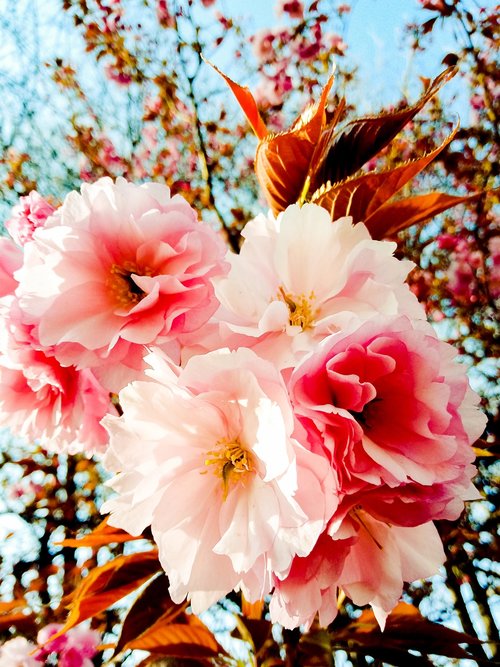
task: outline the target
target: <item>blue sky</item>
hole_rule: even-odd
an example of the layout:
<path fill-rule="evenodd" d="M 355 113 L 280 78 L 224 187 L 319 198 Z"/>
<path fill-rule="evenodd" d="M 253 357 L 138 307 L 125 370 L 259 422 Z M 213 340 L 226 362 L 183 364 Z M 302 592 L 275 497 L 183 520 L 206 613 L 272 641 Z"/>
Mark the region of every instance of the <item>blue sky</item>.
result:
<path fill-rule="evenodd" d="M 346 16 L 346 27 L 345 40 L 349 47 L 348 56 L 350 63 L 359 65 L 359 92 L 361 97 L 366 90 L 366 99 L 356 100 L 364 112 L 378 109 L 389 103 L 399 101 L 402 90 L 415 100 L 423 89 L 418 76 L 433 78 L 443 70 L 442 59 L 448 52 L 456 50 L 456 42 L 446 21 L 442 31 L 439 20 L 436 25 L 436 36 L 428 42 L 424 52 L 413 56 L 410 46 L 411 38 L 403 28 L 417 18 L 420 22 L 437 14 L 431 11 L 423 11 L 419 0 L 351 0 L 352 11 Z M 250 9 L 247 0 L 219 0 L 217 4 L 227 15 L 248 17 L 248 29 L 273 26 L 287 19 L 277 17 L 274 10 L 276 0 L 252 0 Z M 452 103 L 463 122 L 467 123 L 469 111 L 468 100 L 460 80 L 456 79 L 445 87 L 441 96 Z M 480 4 L 484 7 L 494 7 L 494 0 L 483 0 Z M 457 95 L 457 101 L 451 101 Z"/>

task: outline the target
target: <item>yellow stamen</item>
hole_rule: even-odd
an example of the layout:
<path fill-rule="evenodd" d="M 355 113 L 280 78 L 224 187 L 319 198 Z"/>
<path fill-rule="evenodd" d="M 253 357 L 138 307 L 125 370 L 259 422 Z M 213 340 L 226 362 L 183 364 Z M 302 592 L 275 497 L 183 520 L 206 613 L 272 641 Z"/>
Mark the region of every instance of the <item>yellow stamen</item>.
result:
<path fill-rule="evenodd" d="M 119 307 L 128 308 L 132 307 L 141 301 L 146 294 L 135 282 L 132 278 L 132 274 L 143 276 L 150 276 L 154 274 L 149 267 L 140 267 L 135 263 L 130 261 L 126 261 L 121 264 L 112 264 L 110 271 L 110 276 L 108 280 L 108 287 L 115 301 Z"/>
<path fill-rule="evenodd" d="M 289 324 L 292 326 L 299 326 L 303 331 L 313 327 L 319 310 L 313 308 L 313 303 L 315 299 L 314 291 L 307 296 L 303 294 L 298 296 L 286 292 L 281 285 L 278 289 L 278 298 L 284 302 L 288 306 L 289 312 Z"/>
<path fill-rule="evenodd" d="M 205 466 L 215 466 L 215 474 L 221 477 L 223 484 L 223 498 L 226 499 L 229 489 L 230 483 L 242 480 L 245 474 L 253 471 L 253 463 L 251 455 L 238 441 L 230 441 L 222 440 L 217 442 L 218 448 L 207 453 L 208 455 L 205 461 Z"/>

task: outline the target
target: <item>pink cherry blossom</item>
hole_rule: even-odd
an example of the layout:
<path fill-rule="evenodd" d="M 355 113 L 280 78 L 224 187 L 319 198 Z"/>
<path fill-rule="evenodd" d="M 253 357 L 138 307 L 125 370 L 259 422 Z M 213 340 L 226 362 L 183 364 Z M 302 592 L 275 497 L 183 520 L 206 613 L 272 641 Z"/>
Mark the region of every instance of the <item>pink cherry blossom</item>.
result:
<path fill-rule="evenodd" d="M 274 57 L 275 53 L 275 49 L 273 44 L 275 37 L 275 33 L 271 30 L 266 28 L 258 31 L 251 38 L 253 53 L 259 62 L 265 62 Z"/>
<path fill-rule="evenodd" d="M 150 355 L 152 382 L 134 382 L 119 393 L 124 415 L 119 418 L 106 417 L 103 422 L 110 434 L 110 447 L 104 459 L 104 466 L 119 474 L 108 483 L 119 494 L 104 504 L 102 512 L 111 512 L 110 524 L 121 527 L 133 534 L 139 534 L 150 523 L 163 566 L 168 573 L 172 598 L 181 602 L 188 594 L 196 614 L 238 585 L 243 587 L 248 600 L 259 599 L 270 590 L 271 572 L 286 575 L 294 556 L 309 553 L 336 507 L 335 487 L 328 462 L 300 447 L 292 437 L 294 421 L 286 390 L 280 375 L 271 363 L 258 358 L 251 350 L 241 349 L 235 352 L 219 351 L 191 358 L 183 369 L 172 369 L 162 357 Z"/>
<path fill-rule="evenodd" d="M 37 439 L 46 449 L 73 453 L 82 451 L 89 455 L 103 450 L 107 442 L 107 434 L 99 422 L 111 407 L 108 391 L 104 389 L 90 370 L 77 371 L 73 366 L 62 367 L 55 357 L 53 348 L 43 348 L 36 336 L 36 327 L 22 324 L 16 301 L 5 297 L 0 304 L 0 425 L 9 427 L 13 433 L 31 440 Z"/>
<path fill-rule="evenodd" d="M 303 19 L 304 7 L 303 3 L 299 0 L 277 0 L 276 7 L 276 14 L 280 16 L 285 13 L 289 15 L 290 17 L 296 19 Z"/>
<path fill-rule="evenodd" d="M 411 262 L 398 260 L 392 256 L 396 244 L 372 240 L 364 224 L 353 225 L 350 218 L 343 218 L 332 223 L 326 210 L 314 204 L 306 204 L 301 207 L 294 205 L 287 208 L 276 220 L 261 215 L 247 224 L 243 232 L 245 240 L 240 254 L 227 253 L 231 268 L 228 276 L 217 281 L 216 290 L 222 306 L 217 315 L 225 343 L 231 347 L 252 346 L 262 356 L 273 360 L 279 368 L 292 367 L 305 352 L 312 350 L 321 339 L 343 327 L 355 316 L 361 321 L 377 314 L 391 316 L 402 312 L 421 319 L 425 312 L 403 281 L 412 266 Z"/>
<path fill-rule="evenodd" d="M 346 516 L 340 527 L 328 528 L 321 536 L 312 552 L 305 557 L 295 557 L 289 575 L 282 580 L 274 579 L 275 588 L 270 605 L 271 619 L 287 628 L 294 628 L 300 625 L 310 626 L 318 612 L 321 625 L 326 626 L 332 622 L 337 613 L 337 598 L 339 590 L 343 590 L 354 603 L 361 606 L 370 604 L 382 629 L 387 616 L 400 599 L 404 583 L 435 575 L 446 558 L 439 535 L 432 522 L 410 527 L 392 526 L 386 522 L 375 519 L 368 512 L 357 510 Z"/>
<path fill-rule="evenodd" d="M 97 652 L 100 641 L 100 634 L 94 630 L 79 626 L 73 628 L 53 640 L 50 638 L 59 632 L 63 626 L 60 624 L 55 623 L 47 625 L 39 631 L 37 638 L 38 643 L 41 647 L 36 655 L 41 659 L 45 659 L 53 653 L 57 653 L 58 667 L 92 667 L 94 664 L 91 659 Z"/>
<path fill-rule="evenodd" d="M 358 514 L 348 518 L 349 528 L 344 523 L 343 538 L 355 536 L 357 540 L 350 548 L 339 578 L 339 584 L 350 599 L 359 606 L 370 604 L 382 629 L 389 614 L 401 597 L 404 582 L 409 582 L 435 575 L 446 559 L 440 537 L 435 526 L 432 522 L 410 527 L 393 526 L 385 522 L 374 519 L 368 512 L 364 512 L 361 522 Z"/>
<path fill-rule="evenodd" d="M 30 655 L 36 647 L 24 637 L 16 637 L 4 643 L 0 648 L 0 667 L 41 667 L 43 662 Z"/>
<path fill-rule="evenodd" d="M 82 348 L 92 353 L 83 364 L 94 366 L 114 359 L 113 352 L 121 359 L 151 343 L 177 343 L 183 333 L 196 331 L 207 321 L 218 306 L 211 279 L 226 272 L 226 264 L 222 261 L 226 246 L 209 226 L 197 221 L 196 213 L 183 198 L 177 195 L 171 198 L 167 187 L 152 182 L 138 186 L 121 179 L 104 178 L 68 195 L 49 225 L 38 231 L 32 242 L 26 245 L 24 266 L 18 275 L 20 283 L 18 291 L 25 321 L 39 324 L 39 338 L 43 346 L 66 344 L 63 363 L 82 367 Z"/>
<path fill-rule="evenodd" d="M 46 221 L 54 212 L 55 208 L 36 191 L 32 191 L 26 196 L 20 197 L 19 204 L 13 207 L 11 218 L 5 222 L 5 227 L 15 242 L 22 246 L 32 238 L 33 234 L 36 229 L 44 226 Z"/>
<path fill-rule="evenodd" d="M 14 272 L 21 267 L 23 259 L 23 254 L 22 249 L 17 246 L 8 238 L 0 238 L 0 298 L 14 293 L 15 289 L 17 288 L 18 282 L 14 277 Z"/>
<path fill-rule="evenodd" d="M 441 497 L 434 518 L 457 518 L 465 500 L 476 496 L 470 481 L 474 473 L 472 443 L 482 434 L 486 419 L 477 408 L 477 396 L 469 389 L 465 369 L 455 362 L 456 353 L 453 347 L 439 340 L 430 325 L 401 316 L 390 318 L 376 318 L 328 337 L 293 372 L 290 382 L 290 392 L 296 413 L 307 431 L 312 451 L 323 451 L 337 472 L 341 491 L 350 494 L 361 489 L 383 485 L 393 488 L 403 484 L 412 484 L 436 488 L 427 491 L 431 506 L 434 492 Z"/>
<path fill-rule="evenodd" d="M 346 540 L 334 542 L 326 530 L 319 538 L 312 552 L 304 557 L 295 557 L 289 572 L 283 580 L 274 578 L 274 590 L 270 604 L 271 621 L 281 623 L 285 628 L 292 629 L 301 626 L 310 627 L 317 613 L 319 613 L 319 623 L 325 627 L 334 620 L 337 614 L 338 581 L 352 540 Z"/>

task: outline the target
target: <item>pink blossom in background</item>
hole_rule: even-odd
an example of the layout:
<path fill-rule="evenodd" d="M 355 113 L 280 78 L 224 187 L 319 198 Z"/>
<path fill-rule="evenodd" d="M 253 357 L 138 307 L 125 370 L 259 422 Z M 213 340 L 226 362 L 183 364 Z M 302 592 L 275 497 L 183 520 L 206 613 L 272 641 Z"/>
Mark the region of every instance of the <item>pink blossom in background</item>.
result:
<path fill-rule="evenodd" d="M 48 450 L 74 453 L 83 452 L 88 455 L 101 451 L 105 448 L 108 439 L 106 432 L 99 422 L 112 406 L 109 399 L 109 392 L 104 389 L 90 370 L 77 371 L 73 366 L 64 367 L 55 359 L 53 349 L 41 347 L 36 335 L 36 327 L 22 324 L 16 301 L 6 297 L 0 303 L 0 425 L 9 427 L 13 433 L 31 440 L 38 440 Z"/>
<path fill-rule="evenodd" d="M 270 591 L 272 571 L 282 575 L 287 572 L 295 555 L 308 555 L 336 507 L 335 485 L 328 461 L 300 447 L 292 437 L 294 421 L 286 390 L 280 375 L 271 363 L 258 358 L 251 350 L 241 349 L 235 352 L 219 351 L 191 358 L 183 369 L 172 369 L 162 357 L 153 354 L 147 359 L 152 365 L 151 382 L 134 382 L 119 394 L 124 413 L 121 418 L 106 417 L 103 422 L 110 433 L 110 446 L 104 460 L 106 469 L 119 473 L 108 483 L 118 494 L 103 505 L 102 512 L 111 512 L 109 523 L 138 535 L 150 524 L 159 549 L 161 563 L 168 573 L 172 598 L 179 602 L 189 595 L 194 611 L 198 613 L 237 586 L 243 586 L 248 600 L 257 600 Z"/>
<path fill-rule="evenodd" d="M 22 249 L 17 246 L 9 238 L 0 238 L 0 298 L 13 293 L 17 287 L 18 282 L 14 277 L 14 272 L 21 267 L 23 259 L 23 254 Z"/>
<path fill-rule="evenodd" d="M 424 518 L 457 518 L 463 508 L 463 501 L 478 496 L 470 480 L 474 473 L 472 444 L 481 434 L 487 420 L 477 407 L 478 397 L 469 389 L 465 368 L 455 362 L 456 352 L 452 346 L 440 341 L 429 324 L 402 316 L 373 318 L 358 326 L 353 326 L 327 338 L 297 366 L 291 377 L 289 389 L 295 412 L 307 433 L 311 451 L 322 452 L 329 459 L 339 478 L 340 493 L 348 495 L 362 490 L 392 488 L 413 484 L 421 488 L 422 501 L 427 496 L 429 514 Z M 415 523 L 424 523 L 421 516 Z"/>
<path fill-rule="evenodd" d="M 23 478 L 21 481 L 13 484 L 9 484 L 7 492 L 7 497 L 14 501 L 29 497 L 33 498 L 44 492 L 43 486 L 35 483 L 30 479 Z"/>
<path fill-rule="evenodd" d="M 351 9 L 350 5 L 346 3 L 341 3 L 343 4 L 338 5 L 336 10 L 339 15 L 350 13 Z"/>
<path fill-rule="evenodd" d="M 451 10 L 452 11 L 450 7 L 446 4 L 445 0 L 418 0 L 424 9 L 432 10 L 437 11 L 444 14 L 448 14 Z"/>
<path fill-rule="evenodd" d="M 402 312 L 417 318 L 424 318 L 424 311 L 404 281 L 413 263 L 394 258 L 395 243 L 372 240 L 364 224 L 353 225 L 349 217 L 332 222 L 326 209 L 313 204 L 294 205 L 287 208 L 276 220 L 261 215 L 248 223 L 243 231 L 244 242 L 239 256 L 229 252 L 227 258 L 231 265 L 230 273 L 216 282 L 216 292 L 222 306 L 216 314 L 225 344 L 232 347 L 251 346 L 261 355 L 272 360 L 280 368 L 293 367 L 302 355 L 313 349 L 322 338 L 345 327 L 355 316 L 360 322 L 380 313 L 389 317 Z"/>
<path fill-rule="evenodd" d="M 84 184 L 80 193 L 72 192 L 51 220 L 51 225 L 38 232 L 32 242 L 26 245 L 24 266 L 19 272 L 19 298 L 25 322 L 39 324 L 38 335 L 43 346 L 64 345 L 64 363 L 81 367 L 82 347 L 93 355 L 94 359 L 84 364 L 94 366 L 113 361 L 115 353 L 121 359 L 146 345 L 175 343 L 178 348 L 181 335 L 200 329 L 218 307 L 212 280 L 228 271 L 224 261 L 225 245 L 210 227 L 198 221 L 196 213 L 183 198 L 177 195 L 171 198 L 167 186 L 149 183 L 138 186 L 121 179 L 104 178 L 90 185 Z"/>
<path fill-rule="evenodd" d="M 291 17 L 289 18 L 299 19 L 303 18 L 304 8 L 303 3 L 299 0 L 277 0 L 275 8 L 276 14 L 280 16 L 286 13 Z"/>
<path fill-rule="evenodd" d="M 167 28 L 171 28 L 175 27 L 175 17 L 170 11 L 168 7 L 167 0 L 156 0 L 156 13 L 158 21 L 163 27 Z"/>
<path fill-rule="evenodd" d="M 256 32 L 251 38 L 253 53 L 259 62 L 265 62 L 275 55 L 275 51 L 273 43 L 275 36 L 274 32 L 266 27 Z"/>
<path fill-rule="evenodd" d="M 24 637 L 16 637 L 5 642 L 0 648 L 0 667 L 41 667 L 43 662 L 30 655 L 36 647 Z"/>
<path fill-rule="evenodd" d="M 276 106 L 280 106 L 283 102 L 285 94 L 291 90 L 293 86 L 292 80 L 288 75 L 285 68 L 280 68 L 273 76 L 263 76 L 254 90 L 254 98 L 259 106 L 263 107 Z"/>
<path fill-rule="evenodd" d="M 326 46 L 330 49 L 335 53 L 339 55 L 343 55 L 347 49 L 347 45 L 340 35 L 329 33 L 325 35 L 325 40 Z"/>
<path fill-rule="evenodd" d="M 57 634 L 63 626 L 60 624 L 55 623 L 47 625 L 39 631 L 37 638 L 38 643 L 41 647 L 36 654 L 42 660 L 54 653 L 57 653 L 58 667 L 93 667 L 92 657 L 97 654 L 101 638 L 99 632 L 84 627 L 78 626 L 71 629 L 66 633 L 51 641 L 51 637 Z"/>
<path fill-rule="evenodd" d="M 460 302 L 476 301 L 478 297 L 478 283 L 476 275 L 478 269 L 482 268 L 483 257 L 481 252 L 473 248 L 468 240 L 463 238 L 458 238 L 450 255 L 450 261 L 448 269 L 446 273 L 448 290 L 452 293 L 454 299 Z M 442 237 L 440 247 L 444 247 Z"/>
<path fill-rule="evenodd" d="M 12 209 L 12 215 L 10 219 L 6 221 L 5 226 L 12 238 L 21 246 L 25 245 L 32 237 L 36 229 L 44 226 L 47 219 L 57 210 L 36 191 L 32 191 L 26 196 L 20 197 L 19 204 Z"/>

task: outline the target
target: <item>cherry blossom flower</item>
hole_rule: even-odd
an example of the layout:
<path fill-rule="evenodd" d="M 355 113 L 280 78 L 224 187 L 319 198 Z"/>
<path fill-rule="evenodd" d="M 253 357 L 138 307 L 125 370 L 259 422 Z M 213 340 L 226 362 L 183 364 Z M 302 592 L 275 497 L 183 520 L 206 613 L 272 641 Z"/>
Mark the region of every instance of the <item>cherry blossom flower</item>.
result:
<path fill-rule="evenodd" d="M 304 7 L 303 3 L 299 0 L 278 0 L 276 6 L 275 10 L 277 15 L 280 16 L 285 13 L 289 15 L 291 19 L 292 18 L 297 19 L 303 19 Z"/>
<path fill-rule="evenodd" d="M 302 361 L 292 374 L 289 388 L 295 412 L 307 432 L 311 451 L 323 451 L 337 472 L 341 493 L 350 494 L 368 488 L 411 486 L 405 493 L 407 497 L 427 495 L 428 511 L 435 515 L 424 518 L 457 518 L 463 508 L 463 501 L 478 496 L 470 480 L 474 473 L 472 444 L 482 433 L 486 420 L 477 407 L 477 396 L 469 389 L 465 368 L 455 362 L 456 352 L 453 347 L 439 340 L 429 324 L 402 316 L 374 318 L 326 338 L 317 349 Z M 423 523 L 421 515 L 415 523 Z"/>
<path fill-rule="evenodd" d="M 270 613 L 273 622 L 277 622 L 289 629 L 301 626 L 310 627 L 317 613 L 319 613 L 319 623 L 325 627 L 331 623 L 337 614 L 338 581 L 352 540 L 333 541 L 326 531 L 319 538 L 313 550 L 305 557 L 295 557 L 289 572 L 284 579 L 274 578 L 274 590 L 270 603 Z"/>
<path fill-rule="evenodd" d="M 108 391 L 104 389 L 90 370 L 77 371 L 73 366 L 62 366 L 55 357 L 53 349 L 42 347 L 36 336 L 36 327 L 22 324 L 16 301 L 6 296 L 0 303 L 0 425 L 9 427 L 13 433 L 31 440 L 38 440 L 48 450 L 74 453 L 82 451 L 89 455 L 103 450 L 107 442 L 107 434 L 99 422 L 111 407 Z"/>
<path fill-rule="evenodd" d="M 345 518 L 337 532 L 329 528 L 321 536 L 312 552 L 308 556 L 295 558 L 288 576 L 284 580 L 274 579 L 275 587 L 270 605 L 271 620 L 291 629 L 303 625 L 310 627 L 318 611 L 321 626 L 328 626 L 337 615 L 337 598 L 340 588 L 360 607 L 370 603 L 382 630 L 387 616 L 400 599 L 404 583 L 435 575 L 446 558 L 439 535 L 432 522 L 410 528 L 390 525 L 373 517 L 367 512 L 363 512 L 362 519 L 359 512 Z"/>
<path fill-rule="evenodd" d="M 280 368 L 292 367 L 301 356 L 324 337 L 342 328 L 355 316 L 362 321 L 376 314 L 394 315 L 402 312 L 421 319 L 424 315 L 423 309 L 403 281 L 413 263 L 392 257 L 397 244 L 372 240 L 364 224 L 353 225 L 350 218 L 343 218 L 332 223 L 326 210 L 314 204 L 291 205 L 276 220 L 261 215 L 247 224 L 243 232 L 245 240 L 240 255 L 228 253 L 227 258 L 232 265 L 228 276 L 216 281 L 216 291 L 222 305 L 217 315 L 225 343 L 231 347 L 252 346 L 261 356 L 272 359 Z"/>
<path fill-rule="evenodd" d="M 181 602 L 188 594 L 196 614 L 238 585 L 243 587 L 249 600 L 259 599 L 270 590 L 271 572 L 286 575 L 294 556 L 309 553 L 336 507 L 334 482 L 327 460 L 302 448 L 292 437 L 294 420 L 283 380 L 272 364 L 257 357 L 251 350 L 241 349 L 235 352 L 219 351 L 191 358 L 183 369 L 171 369 L 161 357 L 150 355 L 147 361 L 154 367 L 150 374 L 154 381 L 133 383 L 119 393 L 123 414 L 121 418 L 106 417 L 103 422 L 110 434 L 110 446 L 104 460 L 105 467 L 119 474 L 108 483 L 119 495 L 104 504 L 102 512 L 111 512 L 109 522 L 135 535 L 151 525 L 162 565 L 168 573 L 172 598 Z"/>
<path fill-rule="evenodd" d="M 0 667 L 40 667 L 44 663 L 31 655 L 31 654 L 36 647 L 24 637 L 16 637 L 4 643 L 0 648 Z"/>
<path fill-rule="evenodd" d="M 435 575 L 446 558 L 440 538 L 436 528 L 432 522 L 410 527 L 394 526 L 371 517 L 368 512 L 364 512 L 363 519 L 359 521 L 359 516 L 349 517 L 351 535 L 355 535 L 357 540 L 349 550 L 339 580 L 343 590 L 355 604 L 361 606 L 370 604 L 382 630 L 388 615 L 400 599 L 404 582 L 409 582 Z M 349 534 L 344 521 L 343 539 Z"/>
<path fill-rule="evenodd" d="M 32 238 L 33 234 L 36 229 L 45 225 L 47 218 L 51 216 L 56 209 L 36 191 L 32 191 L 26 196 L 20 197 L 19 204 L 13 207 L 11 218 L 6 221 L 5 226 L 7 230 L 16 243 L 22 246 Z"/>
<path fill-rule="evenodd" d="M 259 62 L 266 62 L 275 55 L 275 51 L 273 43 L 275 38 L 275 34 L 271 29 L 263 28 L 255 33 L 251 38 L 253 53 Z"/>
<path fill-rule="evenodd" d="M 60 624 L 54 623 L 46 626 L 39 631 L 37 638 L 38 644 L 42 646 L 36 654 L 39 659 L 44 659 L 54 653 L 57 653 L 58 667 L 93 667 L 92 657 L 97 654 L 100 641 L 100 635 L 97 631 L 89 629 L 85 627 L 78 626 L 71 629 L 66 633 L 52 640 L 51 637 L 57 634 L 63 626 Z"/>
<path fill-rule="evenodd" d="M 14 293 L 15 289 L 17 288 L 18 282 L 14 277 L 14 272 L 21 267 L 23 259 L 22 249 L 17 246 L 8 238 L 0 238 L 0 298 Z"/>
<path fill-rule="evenodd" d="M 26 322 L 39 324 L 38 338 L 43 346 L 70 344 L 60 348 L 64 364 L 94 366 L 113 359 L 113 351 L 122 360 L 151 343 L 178 343 L 181 334 L 199 329 L 218 308 L 211 279 L 226 272 L 224 260 L 225 245 L 210 227 L 197 221 L 196 213 L 183 198 L 177 195 L 171 198 L 167 187 L 152 182 L 138 186 L 121 179 L 102 178 L 95 183 L 81 186 L 81 194 L 72 192 L 45 228 L 36 233 L 32 242 L 26 245 L 24 266 L 18 273 L 20 302 Z"/>

